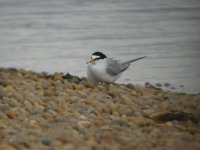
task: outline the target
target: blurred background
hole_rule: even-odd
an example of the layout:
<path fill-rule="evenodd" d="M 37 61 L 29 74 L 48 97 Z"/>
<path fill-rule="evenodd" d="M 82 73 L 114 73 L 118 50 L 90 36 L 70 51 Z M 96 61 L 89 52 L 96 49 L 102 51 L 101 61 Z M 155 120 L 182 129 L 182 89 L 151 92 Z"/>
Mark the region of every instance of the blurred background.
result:
<path fill-rule="evenodd" d="M 100 51 L 104 53 L 109 57 L 121 60 L 127 60 L 143 56 L 148 56 L 148 58 L 133 63 L 117 82 L 122 83 L 144 84 L 145 82 L 149 82 L 153 84 L 159 83 L 163 85 L 166 83 L 171 83 L 169 89 L 180 92 L 195 93 L 200 92 L 200 8 L 200 0 L 3 0 L 2 0 L 0 0 L 0 67 L 8 67 L 21 68 L 41 72 L 45 71 L 50 73 L 57 72 L 69 73 L 85 78 L 87 66 L 85 62 L 90 58 L 91 52 Z"/>

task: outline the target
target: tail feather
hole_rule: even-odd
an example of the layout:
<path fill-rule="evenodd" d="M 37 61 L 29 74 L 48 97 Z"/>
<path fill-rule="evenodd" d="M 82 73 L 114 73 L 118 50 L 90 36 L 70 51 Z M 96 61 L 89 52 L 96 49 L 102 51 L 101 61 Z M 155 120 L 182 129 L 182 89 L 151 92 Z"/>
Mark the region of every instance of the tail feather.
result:
<path fill-rule="evenodd" d="M 144 56 L 142 57 L 141 57 L 131 60 L 123 62 L 122 61 L 122 65 L 124 65 L 129 64 L 133 62 L 147 57 L 148 56 Z"/>
<path fill-rule="evenodd" d="M 131 65 L 129 64 L 133 62 L 147 57 L 148 56 L 145 56 L 141 57 L 131 60 L 123 62 L 121 64 L 120 72 L 122 72 L 126 70 L 126 69 Z"/>

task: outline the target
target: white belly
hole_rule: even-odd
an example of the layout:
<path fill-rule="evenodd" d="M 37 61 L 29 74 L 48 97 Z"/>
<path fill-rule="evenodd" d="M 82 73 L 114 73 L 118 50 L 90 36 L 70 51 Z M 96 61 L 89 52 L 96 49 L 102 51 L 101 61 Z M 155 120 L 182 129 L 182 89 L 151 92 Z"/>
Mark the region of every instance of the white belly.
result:
<path fill-rule="evenodd" d="M 102 63 L 90 64 L 88 66 L 87 71 L 88 81 L 91 82 L 95 83 L 102 82 L 111 83 L 118 79 L 120 75 L 114 76 L 112 76 L 106 73 L 106 64 L 104 62 L 100 62 Z"/>

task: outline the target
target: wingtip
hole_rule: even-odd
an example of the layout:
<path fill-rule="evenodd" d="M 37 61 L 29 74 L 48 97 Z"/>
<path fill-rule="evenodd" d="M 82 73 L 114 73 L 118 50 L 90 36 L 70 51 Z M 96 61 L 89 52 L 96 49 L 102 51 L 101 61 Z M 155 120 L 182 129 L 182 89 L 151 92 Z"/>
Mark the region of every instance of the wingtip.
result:
<path fill-rule="evenodd" d="M 148 57 L 146 56 L 142 56 L 144 57 L 140 57 L 135 60 L 139 59 L 138 60 Z"/>

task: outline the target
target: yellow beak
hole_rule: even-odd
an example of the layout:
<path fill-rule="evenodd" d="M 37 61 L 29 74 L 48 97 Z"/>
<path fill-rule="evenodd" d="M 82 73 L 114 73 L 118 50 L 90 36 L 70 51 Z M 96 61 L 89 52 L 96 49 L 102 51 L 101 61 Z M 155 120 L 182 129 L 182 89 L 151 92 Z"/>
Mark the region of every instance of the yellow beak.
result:
<path fill-rule="evenodd" d="M 92 59 L 88 61 L 86 62 L 88 63 L 93 63 L 97 60 Z"/>

